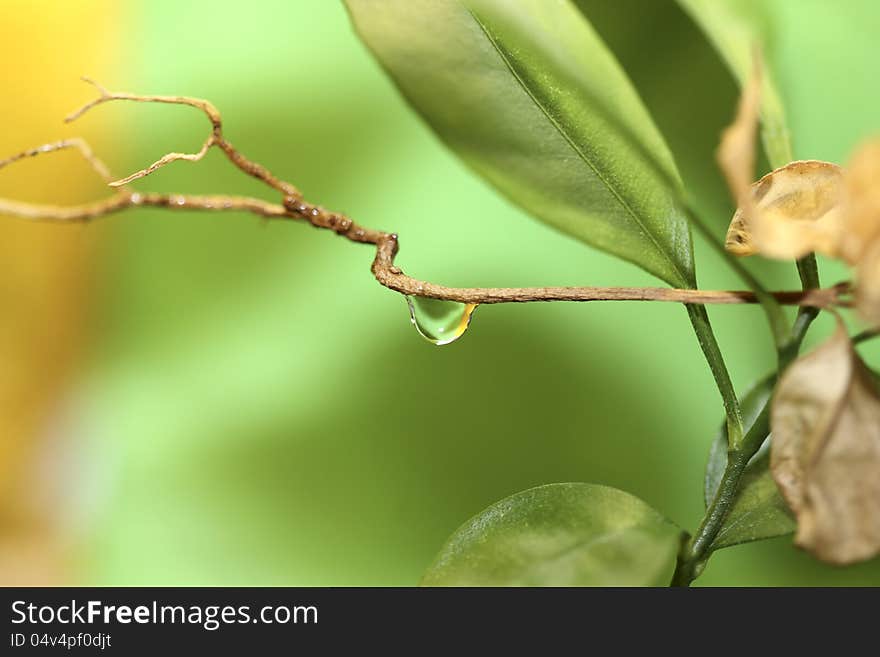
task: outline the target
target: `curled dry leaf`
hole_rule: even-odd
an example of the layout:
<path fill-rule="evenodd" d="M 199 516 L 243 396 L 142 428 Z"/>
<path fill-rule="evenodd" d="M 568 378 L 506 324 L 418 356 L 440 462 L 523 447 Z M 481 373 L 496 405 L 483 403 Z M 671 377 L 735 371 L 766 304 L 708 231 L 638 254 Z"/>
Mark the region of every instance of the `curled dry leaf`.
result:
<path fill-rule="evenodd" d="M 814 251 L 836 256 L 841 228 L 842 203 L 844 195 L 844 181 L 842 171 L 836 164 L 812 160 L 793 162 L 766 175 L 749 187 L 748 202 L 740 203 L 728 230 L 725 246 L 732 253 L 742 256 L 758 253 L 770 257 L 783 259 L 798 258 Z"/>
<path fill-rule="evenodd" d="M 843 260 L 856 269 L 856 305 L 862 317 L 873 325 L 880 325 L 880 139 L 869 140 L 858 149 L 845 169 L 831 163 L 813 160 L 793 162 L 766 175 L 748 188 L 744 195 L 738 187 L 746 170 L 745 157 L 722 159 L 722 153 L 729 139 L 745 139 L 746 130 L 738 125 L 741 121 L 757 121 L 756 115 L 743 113 L 743 105 L 748 95 L 745 91 L 737 120 L 724 134 L 719 151 L 719 162 L 739 203 L 728 230 L 725 246 L 728 251 L 741 256 L 757 254 L 779 259 L 796 259 L 814 252 Z M 741 151 L 746 142 L 738 142 Z"/>
<path fill-rule="evenodd" d="M 777 388 L 771 409 L 771 472 L 786 501 L 797 517 L 798 526 L 795 542 L 821 560 L 836 564 L 848 564 L 867 559 L 880 552 L 880 396 L 875 379 L 853 349 L 844 328 L 840 325 L 835 335 L 818 349 L 799 359 L 786 371 Z"/>
<path fill-rule="evenodd" d="M 718 162 L 732 195 L 740 207 L 751 208 L 752 198 L 749 192 L 755 166 L 755 143 L 759 118 L 762 77 L 762 66 L 760 57 L 756 55 L 753 75 L 748 83 L 743 88 L 734 122 L 723 131 L 716 155 Z"/>
<path fill-rule="evenodd" d="M 860 264 L 880 238 L 880 138 L 876 138 L 862 144 L 851 158 L 845 172 L 846 193 L 845 222 L 839 245 L 839 256 L 852 265 Z"/>
<path fill-rule="evenodd" d="M 869 248 L 865 250 L 858 264 L 856 275 L 858 283 L 856 290 L 856 305 L 862 317 L 873 326 L 880 326 L 880 239 L 875 239 Z"/>
<path fill-rule="evenodd" d="M 846 223 L 839 246 L 840 257 L 856 267 L 856 305 L 863 318 L 874 326 L 880 325 L 880 139 L 874 139 L 861 146 L 851 159 L 846 172 Z"/>
<path fill-rule="evenodd" d="M 880 324 L 880 139 L 870 140 L 860 147 L 845 170 L 832 163 L 813 160 L 792 162 L 771 172 L 751 185 L 755 160 L 755 142 L 759 116 L 762 69 L 760 57 L 756 55 L 753 78 L 743 89 L 735 120 L 722 134 L 717 154 L 718 162 L 738 207 L 731 221 L 725 241 L 725 248 L 736 255 L 747 256 L 757 253 L 776 259 L 797 259 L 814 252 L 841 259 L 857 269 L 856 304 L 863 318 L 875 325 Z"/>
<path fill-rule="evenodd" d="M 762 65 L 760 57 L 756 55 L 753 76 L 743 89 L 735 121 L 723 131 L 717 154 L 717 160 L 738 207 L 728 231 L 724 247 L 741 257 L 757 253 L 776 258 L 799 258 L 813 251 L 833 254 L 839 239 L 839 219 L 843 194 L 843 180 L 840 168 L 833 164 L 817 161 L 798 161 L 779 168 L 752 184 L 755 162 L 755 144 L 759 118 Z"/>

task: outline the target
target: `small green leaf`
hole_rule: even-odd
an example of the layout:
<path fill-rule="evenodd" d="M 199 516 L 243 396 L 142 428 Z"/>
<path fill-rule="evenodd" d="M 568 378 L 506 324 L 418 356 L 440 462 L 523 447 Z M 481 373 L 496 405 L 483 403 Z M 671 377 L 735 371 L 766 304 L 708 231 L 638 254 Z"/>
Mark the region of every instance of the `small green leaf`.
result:
<path fill-rule="evenodd" d="M 747 542 L 765 539 L 792 533 L 796 527 L 795 521 L 780 494 L 769 470 L 769 437 L 748 464 L 742 476 L 738 494 L 711 546 L 712 550 Z M 769 423 L 765 411 L 772 395 L 775 383 L 775 376 L 770 376 L 761 381 L 748 391 L 742 399 L 741 404 L 746 431 L 750 431 L 757 421 L 767 425 L 764 435 L 769 434 Z M 727 463 L 727 439 L 726 426 L 722 426 L 710 449 L 709 458 L 706 469 L 704 487 L 705 502 L 708 507 L 717 490 Z"/>
<path fill-rule="evenodd" d="M 742 87 L 753 75 L 753 57 L 756 48 L 761 48 L 766 59 L 767 42 L 771 36 L 770 22 L 765 0 L 677 0 L 682 7 L 702 29 L 713 44 L 739 82 Z M 786 165 L 793 159 L 789 132 L 786 122 L 784 108 L 769 65 L 765 62 L 763 75 L 761 107 L 762 138 L 769 162 L 774 169 Z"/>
<path fill-rule="evenodd" d="M 468 521 L 452 535 L 423 577 L 422 584 L 430 586 L 666 586 L 672 574 L 682 531 L 639 499 L 622 491 L 601 485 L 581 483 L 563 483 L 541 486 L 518 493 L 498 502 Z"/>
<path fill-rule="evenodd" d="M 769 470 L 769 452 L 765 448 L 748 466 L 742 477 L 740 491 L 711 547 L 714 550 L 739 544 L 781 536 L 793 533 L 796 528 L 796 522 L 781 496 Z"/>
<path fill-rule="evenodd" d="M 382 0 L 345 0 L 357 30 L 405 96 L 443 140 L 477 172 L 537 218 L 593 246 L 630 261 L 677 287 L 695 286 L 690 229 L 681 206 L 681 183 L 669 150 L 621 67 L 580 12 L 567 0 Z"/>

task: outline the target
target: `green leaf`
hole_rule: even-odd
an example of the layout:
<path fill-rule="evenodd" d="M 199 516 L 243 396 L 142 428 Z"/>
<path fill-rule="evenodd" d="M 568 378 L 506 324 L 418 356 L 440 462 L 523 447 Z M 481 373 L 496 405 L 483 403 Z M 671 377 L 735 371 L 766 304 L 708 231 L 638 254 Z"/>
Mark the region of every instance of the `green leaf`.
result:
<path fill-rule="evenodd" d="M 451 149 L 508 197 L 541 220 L 600 249 L 630 261 L 677 287 L 695 286 L 690 229 L 681 207 L 681 183 L 669 150 L 622 69 L 584 17 L 568 0 L 382 0 L 345 0 L 359 34 L 413 106 Z"/>
<path fill-rule="evenodd" d="M 769 43 L 772 36 L 771 21 L 767 11 L 767 0 L 677 0 L 682 7 L 704 31 L 742 87 L 753 74 L 753 54 L 756 48 L 760 48 L 765 60 L 762 89 L 761 106 L 762 138 L 768 159 L 773 169 L 783 166 L 793 159 L 789 131 L 787 127 L 783 105 L 773 77 L 771 67 L 766 60 Z"/>
<path fill-rule="evenodd" d="M 627 73 L 672 152 L 691 202 L 699 215 L 712 221 L 729 219 L 734 210 L 728 188 L 719 168 L 713 164 L 721 130 L 730 123 L 739 93 L 736 83 L 727 66 L 703 32 L 674 0 L 574 0 L 576 5 L 609 47 Z"/>
<path fill-rule="evenodd" d="M 763 448 L 756 458 L 752 460 L 743 475 L 740 486 L 740 491 L 711 547 L 714 550 L 739 544 L 781 536 L 793 533 L 796 528 L 795 520 L 781 496 L 769 470 L 769 451 Z"/>
<path fill-rule="evenodd" d="M 346 0 L 356 29 L 412 105 L 451 149 L 505 194 L 540 219 L 592 245 L 633 262 L 677 287 L 696 287 L 691 240 L 679 177 L 669 150 L 621 67 L 586 19 L 569 0 L 382 0 Z M 738 422 L 735 396 L 704 309 L 692 308 L 689 315 L 735 426 Z"/>
<path fill-rule="evenodd" d="M 673 571 L 682 531 L 639 499 L 625 492 L 601 485 L 581 483 L 563 483 L 542 486 L 523 491 L 498 502 L 468 521 L 452 535 L 424 576 L 421 584 L 432 586 L 666 586 Z"/>
<path fill-rule="evenodd" d="M 748 464 L 742 476 L 736 498 L 711 546 L 712 550 L 747 542 L 765 539 L 792 533 L 797 526 L 769 471 L 769 437 Z M 770 433 L 766 410 L 772 395 L 776 379 L 775 375 L 765 378 L 749 390 L 742 399 L 741 407 L 747 432 L 758 422 L 766 424 L 764 435 Z M 704 488 L 705 502 L 708 507 L 717 490 L 727 463 L 727 437 L 726 426 L 722 426 L 710 449 L 705 475 Z"/>

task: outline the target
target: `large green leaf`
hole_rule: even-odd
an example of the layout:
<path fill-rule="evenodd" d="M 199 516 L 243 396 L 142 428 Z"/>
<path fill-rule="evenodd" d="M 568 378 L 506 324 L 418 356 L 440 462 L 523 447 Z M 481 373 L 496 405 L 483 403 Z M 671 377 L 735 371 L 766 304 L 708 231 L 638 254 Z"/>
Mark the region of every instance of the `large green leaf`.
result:
<path fill-rule="evenodd" d="M 703 32 L 674 0 L 573 0 L 599 34 L 625 70 L 671 150 L 691 202 L 699 215 L 711 223 L 728 222 L 734 210 L 728 189 L 720 170 L 714 163 L 721 130 L 730 123 L 739 93 L 736 83 L 727 66 Z"/>
<path fill-rule="evenodd" d="M 359 34 L 407 98 L 448 146 L 497 188 L 536 217 L 596 247 L 631 261 L 675 286 L 695 286 L 689 228 L 680 208 L 681 185 L 671 154 L 625 74 L 583 15 L 567 0 L 345 0 Z M 450 211 L 464 211 L 450 198 Z M 466 208 L 478 217 L 478 209 Z"/>
<path fill-rule="evenodd" d="M 738 544 L 780 536 L 792 533 L 797 526 L 780 494 L 769 470 L 769 438 L 751 460 L 743 473 L 736 498 L 711 546 L 713 550 Z M 761 381 L 746 393 L 741 403 L 745 427 L 748 432 L 758 422 L 766 424 L 765 435 L 770 432 L 765 410 L 770 401 L 776 378 L 772 376 Z M 705 499 L 707 508 L 718 489 L 727 461 L 727 441 L 726 426 L 722 426 L 711 447 L 705 475 Z"/>
<path fill-rule="evenodd" d="M 683 8 L 706 33 L 741 85 L 751 78 L 754 68 L 754 54 L 758 48 L 764 53 L 764 65 L 761 104 L 762 137 L 770 164 L 776 169 L 792 160 L 792 150 L 782 102 L 775 83 L 771 65 L 767 61 L 767 52 L 772 35 L 772 22 L 768 12 L 766 0 L 677 0 Z"/>
<path fill-rule="evenodd" d="M 438 586 L 659 586 L 668 584 L 674 567 L 681 531 L 638 498 L 614 488 L 587 483 L 564 483 L 547 485 L 520 492 L 493 505 L 467 522 L 452 535 L 424 576 L 422 584 Z"/>

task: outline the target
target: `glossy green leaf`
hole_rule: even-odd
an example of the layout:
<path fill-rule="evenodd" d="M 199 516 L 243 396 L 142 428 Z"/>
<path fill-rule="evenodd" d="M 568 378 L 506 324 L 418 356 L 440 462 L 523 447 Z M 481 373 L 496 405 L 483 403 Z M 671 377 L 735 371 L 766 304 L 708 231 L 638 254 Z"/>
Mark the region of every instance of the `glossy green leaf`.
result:
<path fill-rule="evenodd" d="M 547 485 L 520 492 L 493 505 L 467 522 L 452 535 L 424 576 L 422 584 L 432 586 L 660 586 L 668 584 L 675 564 L 681 533 L 678 528 L 638 498 L 614 488 L 587 483 L 565 483 Z"/>
<path fill-rule="evenodd" d="M 739 95 L 736 83 L 727 66 L 703 32 L 674 0 L 573 0 L 609 47 L 630 78 L 673 154 L 691 202 L 700 216 L 712 221 L 728 221 L 734 210 L 728 189 L 719 168 L 713 164 L 721 132 L 729 123 Z"/>
<path fill-rule="evenodd" d="M 381 0 L 345 0 L 359 34 L 414 107 L 451 149 L 497 188 L 536 217 L 589 244 L 634 263 L 671 284 L 690 287 L 695 284 L 689 227 L 680 206 L 681 184 L 671 154 L 625 74 L 585 18 L 569 0 Z M 450 198 L 450 211 L 468 210 L 478 217 L 478 208 L 458 208 Z"/>
<path fill-rule="evenodd" d="M 796 527 L 795 522 L 780 494 L 769 470 L 769 437 L 748 464 L 742 476 L 739 492 L 720 530 L 712 543 L 712 550 L 742 543 L 765 539 L 792 533 Z M 749 431 L 758 421 L 767 424 L 766 433 L 770 433 L 767 415 L 762 413 L 770 401 L 775 383 L 775 375 L 761 381 L 746 393 L 741 402 L 745 428 Z M 727 461 L 727 441 L 726 426 L 722 426 L 711 447 L 705 475 L 704 488 L 705 501 L 707 508 L 719 486 Z"/>
<path fill-rule="evenodd" d="M 771 167 L 778 168 L 793 160 L 789 131 L 786 122 L 784 108 L 774 80 L 771 63 L 767 61 L 768 42 L 772 36 L 771 21 L 765 0 L 677 0 L 682 7 L 705 32 L 742 86 L 753 75 L 755 50 L 760 49 L 764 56 L 764 63 L 761 106 L 762 139 Z"/>

